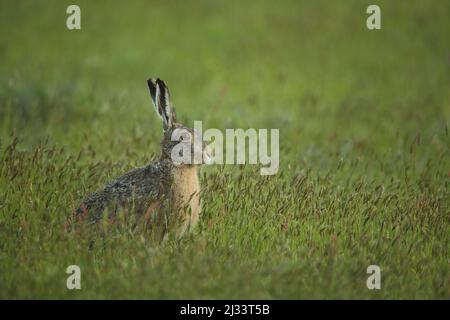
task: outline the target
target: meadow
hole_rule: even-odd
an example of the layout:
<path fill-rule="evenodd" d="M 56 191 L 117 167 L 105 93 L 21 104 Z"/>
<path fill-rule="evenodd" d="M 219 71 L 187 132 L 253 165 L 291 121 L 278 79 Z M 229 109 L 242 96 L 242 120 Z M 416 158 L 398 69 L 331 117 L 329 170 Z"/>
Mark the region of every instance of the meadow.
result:
<path fill-rule="evenodd" d="M 81 8 L 81 30 L 66 30 L 66 8 L 73 1 L 0 1 L 0 298 L 5 299 L 317 299 L 449 299 L 450 184 L 450 1 L 376 1 L 381 8 L 382 30 L 367 30 L 366 25 L 368 1 L 193 1 L 188 4 L 180 1 L 75 1 Z M 145 164 L 158 157 L 162 126 L 152 107 L 146 83 L 148 77 L 160 77 L 168 83 L 181 122 L 192 125 L 194 120 L 202 120 L 204 128 L 280 128 L 280 169 L 275 176 L 261 176 L 257 165 L 204 166 L 201 173 L 203 213 L 197 230 L 179 241 L 155 243 L 149 234 L 124 222 L 104 226 L 101 235 L 89 229 L 66 230 L 65 223 L 82 198 L 123 172 Z M 66 267 L 73 264 L 81 267 L 82 290 L 66 289 Z M 369 290 L 366 285 L 368 265 L 381 267 L 381 290 Z"/>

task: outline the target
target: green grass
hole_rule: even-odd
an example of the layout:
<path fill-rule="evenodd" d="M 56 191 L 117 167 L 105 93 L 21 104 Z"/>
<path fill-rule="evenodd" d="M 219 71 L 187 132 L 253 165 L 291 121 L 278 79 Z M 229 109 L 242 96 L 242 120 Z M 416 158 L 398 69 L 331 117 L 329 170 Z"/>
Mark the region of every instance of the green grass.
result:
<path fill-rule="evenodd" d="M 82 31 L 69 31 L 65 28 L 66 8 L 73 1 L 0 1 L 0 298 L 341 298 L 450 298 L 449 264 L 450 228 L 450 140 L 449 136 L 450 102 L 450 3 L 446 1 L 377 1 L 382 11 L 382 30 L 370 32 L 365 26 L 369 1 L 247 1 L 204 1 L 188 4 L 174 1 L 138 2 L 77 1 L 82 11 Z M 150 235 L 121 223 L 105 228 L 101 236 L 90 231 L 66 232 L 64 226 L 73 207 L 87 194 L 128 169 L 146 164 L 158 154 L 162 127 L 151 105 L 145 79 L 158 75 L 168 83 L 180 118 L 186 125 L 202 119 L 206 128 L 280 128 L 280 172 L 275 176 L 261 177 L 258 166 L 212 166 L 202 170 L 204 212 L 197 232 L 177 242 L 153 243 Z M 65 268 L 74 263 L 82 269 L 82 290 L 67 291 Z M 373 263 L 382 268 L 382 290 L 366 289 L 366 268 Z M 87 249 L 92 239 L 97 239 L 91 251 Z"/>

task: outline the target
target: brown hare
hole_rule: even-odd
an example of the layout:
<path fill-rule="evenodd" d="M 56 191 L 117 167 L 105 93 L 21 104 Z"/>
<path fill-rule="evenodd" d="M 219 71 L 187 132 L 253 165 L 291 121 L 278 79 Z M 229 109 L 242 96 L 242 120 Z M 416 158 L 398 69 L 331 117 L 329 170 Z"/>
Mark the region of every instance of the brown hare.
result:
<path fill-rule="evenodd" d="M 137 168 L 108 183 L 104 188 L 89 195 L 84 199 L 75 213 L 78 219 L 86 218 L 93 223 L 97 223 L 105 212 L 112 219 L 121 209 L 126 213 L 131 211 L 146 221 L 151 221 L 156 226 L 162 236 L 166 236 L 169 231 L 173 231 L 176 237 L 180 237 L 197 224 L 201 211 L 199 172 L 199 166 L 203 163 L 210 163 L 211 157 L 206 147 L 200 141 L 200 148 L 194 148 L 194 139 L 198 139 L 198 135 L 194 133 L 194 129 L 182 125 L 176 122 L 176 115 L 168 89 L 164 81 L 157 79 L 148 79 L 148 84 L 152 101 L 157 112 L 163 123 L 163 135 L 160 159 L 151 163 L 146 166 Z M 200 164 L 191 164 L 191 162 L 173 161 L 172 156 L 175 146 L 180 143 L 187 143 L 192 156 L 200 157 Z M 173 136 L 181 137 L 174 141 Z"/>

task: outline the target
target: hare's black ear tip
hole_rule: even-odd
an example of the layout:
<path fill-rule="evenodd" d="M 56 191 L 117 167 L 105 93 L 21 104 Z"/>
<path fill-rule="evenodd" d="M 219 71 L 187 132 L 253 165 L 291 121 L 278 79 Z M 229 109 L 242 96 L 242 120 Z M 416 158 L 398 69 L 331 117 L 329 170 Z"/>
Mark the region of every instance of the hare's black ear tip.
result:
<path fill-rule="evenodd" d="M 164 81 L 162 79 L 158 78 L 156 80 L 156 84 L 160 85 L 161 86 L 166 87 L 166 85 Z"/>
<path fill-rule="evenodd" d="M 155 80 L 153 78 L 149 78 L 147 81 L 148 86 L 152 97 L 154 100 L 154 98 L 156 94 L 156 87 Z"/>
<path fill-rule="evenodd" d="M 151 78 L 150 77 L 147 81 L 147 83 L 150 88 L 154 88 L 156 87 L 156 83 L 155 79 Z"/>

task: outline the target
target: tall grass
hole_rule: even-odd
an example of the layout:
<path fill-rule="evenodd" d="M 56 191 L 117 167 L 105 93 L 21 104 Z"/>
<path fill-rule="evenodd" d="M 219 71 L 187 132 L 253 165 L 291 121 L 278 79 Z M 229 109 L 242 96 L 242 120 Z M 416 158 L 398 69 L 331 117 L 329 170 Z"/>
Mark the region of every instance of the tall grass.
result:
<path fill-rule="evenodd" d="M 15 6 L 0 2 L 0 235 L 0 298 L 383 298 L 449 298 L 450 194 L 450 143 L 448 127 L 450 112 L 449 34 L 448 1 L 381 1 L 383 29 L 369 32 L 365 27 L 367 2 L 289 1 L 278 4 L 267 1 L 253 3 L 197 1 L 186 7 L 175 1 L 116 3 L 81 1 L 82 31 L 65 30 L 65 9 L 70 2 L 60 1 L 40 3 L 20 1 Z M 261 177 L 258 166 L 212 166 L 201 169 L 203 212 L 198 230 L 181 240 L 155 244 L 150 234 L 126 221 L 95 228 L 67 229 L 67 222 L 81 198 L 121 173 L 154 160 L 159 151 L 161 125 L 151 106 L 145 81 L 150 76 L 159 76 L 168 82 L 181 121 L 190 126 L 194 120 L 204 120 L 204 128 L 280 128 L 280 171 L 274 176 Z M 66 289 L 66 267 L 72 264 L 81 266 L 82 290 Z M 368 290 L 366 268 L 373 263 L 382 267 L 382 290 Z"/>

